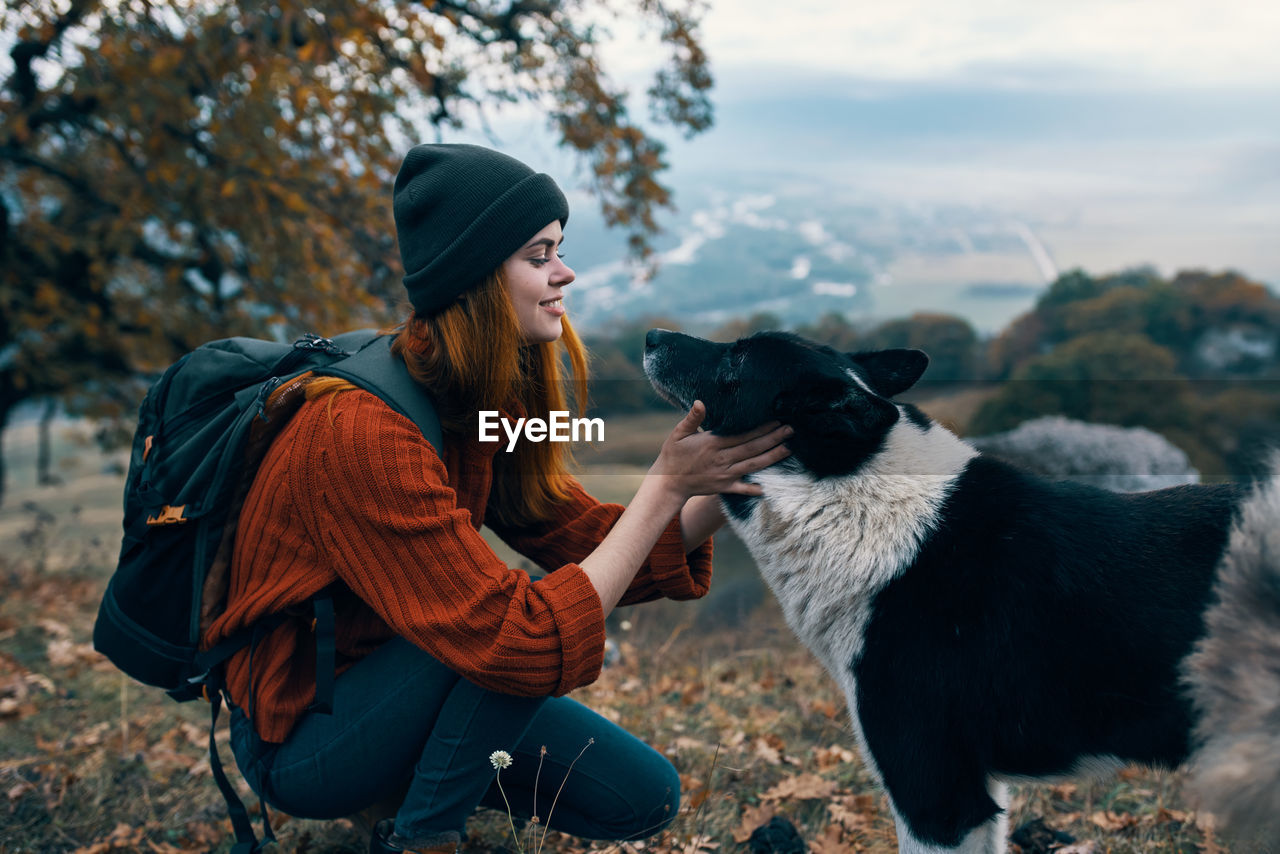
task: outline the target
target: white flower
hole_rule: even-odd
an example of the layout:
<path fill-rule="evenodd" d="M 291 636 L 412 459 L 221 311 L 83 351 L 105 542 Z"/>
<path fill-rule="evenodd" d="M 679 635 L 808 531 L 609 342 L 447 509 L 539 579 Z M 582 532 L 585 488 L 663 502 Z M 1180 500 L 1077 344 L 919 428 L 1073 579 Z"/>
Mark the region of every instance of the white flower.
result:
<path fill-rule="evenodd" d="M 489 760 L 493 768 L 499 770 L 509 767 L 512 763 L 512 756 L 507 752 L 503 750 L 496 750 L 489 755 Z"/>

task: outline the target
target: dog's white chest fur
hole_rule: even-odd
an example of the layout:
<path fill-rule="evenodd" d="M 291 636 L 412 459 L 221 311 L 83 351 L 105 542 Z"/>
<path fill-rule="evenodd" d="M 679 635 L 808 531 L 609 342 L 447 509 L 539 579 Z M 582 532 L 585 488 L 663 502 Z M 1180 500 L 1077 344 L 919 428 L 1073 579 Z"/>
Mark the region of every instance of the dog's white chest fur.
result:
<path fill-rule="evenodd" d="M 820 480 L 782 464 L 753 476 L 765 491 L 747 518 L 730 517 L 732 527 L 750 550 L 763 576 L 778 600 L 791 629 L 824 665 L 845 693 L 856 735 L 868 764 L 877 772 L 863 740 L 856 707 L 856 686 L 851 664 L 861 651 L 874 596 L 912 563 L 924 539 L 935 528 L 943 504 L 958 476 L 977 452 L 948 431 L 934 424 L 926 431 L 903 417 L 887 436 L 883 448 L 854 475 Z"/>

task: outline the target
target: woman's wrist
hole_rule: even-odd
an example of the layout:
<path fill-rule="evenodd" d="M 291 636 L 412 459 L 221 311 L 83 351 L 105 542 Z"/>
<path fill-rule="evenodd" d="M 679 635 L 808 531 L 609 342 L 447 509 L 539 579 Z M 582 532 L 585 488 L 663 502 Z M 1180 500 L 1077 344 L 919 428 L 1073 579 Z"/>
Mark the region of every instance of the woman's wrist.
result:
<path fill-rule="evenodd" d="M 664 514 L 663 518 L 669 519 L 678 514 L 692 495 L 681 488 L 681 480 L 678 476 L 661 473 L 655 464 L 646 475 L 631 503 L 633 505 L 638 501 L 650 506 L 651 513 Z"/>
<path fill-rule="evenodd" d="M 599 595 L 603 612 L 607 616 L 622 596 L 646 558 L 669 523 L 680 511 L 684 501 L 679 492 L 663 482 L 672 478 L 652 474 L 645 477 L 635 495 L 601 544 L 579 563 Z"/>

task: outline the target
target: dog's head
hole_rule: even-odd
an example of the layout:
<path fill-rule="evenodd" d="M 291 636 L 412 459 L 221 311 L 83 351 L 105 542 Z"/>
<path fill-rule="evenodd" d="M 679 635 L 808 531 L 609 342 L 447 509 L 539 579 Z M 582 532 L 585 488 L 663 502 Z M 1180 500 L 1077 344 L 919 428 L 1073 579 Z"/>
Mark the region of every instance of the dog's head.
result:
<path fill-rule="evenodd" d="M 647 332 L 643 367 L 651 383 L 665 399 L 686 410 L 698 399 L 708 408 L 704 428 L 720 434 L 738 434 L 773 419 L 792 426 L 796 432 L 787 443 L 794 457 L 816 476 L 850 473 L 878 450 L 901 413 L 889 399 L 916 384 L 929 362 L 922 351 L 905 349 L 844 353 L 789 333 L 763 332 L 729 343 L 718 343 L 671 331 L 656 329 Z"/>

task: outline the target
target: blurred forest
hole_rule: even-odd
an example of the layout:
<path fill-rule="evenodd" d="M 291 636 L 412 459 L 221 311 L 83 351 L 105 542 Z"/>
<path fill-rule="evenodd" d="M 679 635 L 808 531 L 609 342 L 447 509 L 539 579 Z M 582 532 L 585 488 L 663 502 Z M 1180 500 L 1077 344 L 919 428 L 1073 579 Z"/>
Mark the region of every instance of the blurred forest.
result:
<path fill-rule="evenodd" d="M 126 442 L 137 405 L 156 372 L 201 342 L 234 334 L 291 339 L 302 332 L 388 324 L 405 314 L 387 191 L 404 150 L 444 128 L 479 127 L 503 104 L 536 104 L 561 145 L 579 154 L 607 222 L 626 231 L 635 257 L 648 256 L 660 208 L 671 205 L 663 146 L 631 113 L 629 94 L 612 81 L 593 47 L 608 33 L 595 23 L 626 11 L 659 33 L 667 54 L 647 93 L 649 116 L 690 136 L 711 126 L 711 75 L 698 39 L 697 15 L 662 2 L 451 2 L 402 9 L 375 2 L 68 2 L 7 0 L 0 18 L 12 65 L 0 88 L 0 438 L 16 406 L 44 402 L 47 422 L 59 411 L 98 418 L 103 444 Z M 1152 429 L 1184 449 L 1201 473 L 1231 475 L 1249 472 L 1280 417 L 1277 358 L 1280 300 L 1263 285 L 1233 273 L 1184 272 L 1168 281 L 1149 268 L 1096 277 L 1078 270 L 1059 277 L 1028 313 L 989 341 L 962 318 L 925 313 L 868 327 L 832 313 L 795 330 L 842 349 L 918 346 L 932 357 L 925 392 L 985 384 L 989 392 L 965 429 L 976 434 L 1005 430 L 1040 414 Z M 597 412 L 624 413 L 660 406 L 639 372 L 644 333 L 652 325 L 681 328 L 678 318 L 641 318 L 592 335 Z M 727 324 L 714 334 L 723 339 L 783 324 L 767 313 Z"/>
<path fill-rule="evenodd" d="M 1185 451 L 1196 469 L 1206 476 L 1245 476 L 1256 472 L 1269 446 L 1280 443 L 1280 299 L 1263 284 L 1234 273 L 1181 272 L 1169 280 L 1147 268 L 1100 276 L 1072 270 L 1053 282 L 1030 310 L 993 338 L 982 339 L 963 317 L 923 313 L 874 325 L 859 325 L 835 313 L 793 331 L 843 350 L 913 347 L 928 352 L 931 364 L 914 397 L 933 400 L 977 389 L 981 404 L 971 417 L 950 425 L 973 437 L 1000 432 L 1041 416 L 1057 415 L 1084 422 L 1148 428 Z M 672 318 L 646 318 L 588 340 L 595 360 L 594 404 L 601 412 L 625 412 L 663 405 L 647 389 L 640 364 L 644 332 L 651 326 L 681 328 Z M 722 341 L 782 326 L 778 318 L 763 314 L 722 326 L 710 336 Z"/>
<path fill-rule="evenodd" d="M 51 397 L 73 414 L 126 416 L 135 411 L 150 374 L 204 341 L 235 334 L 290 339 L 304 332 L 381 325 L 405 315 L 388 190 L 405 151 L 449 128 L 483 128 L 492 112 L 506 105 L 528 105 L 544 116 L 558 144 L 578 155 L 607 223 L 625 230 L 634 255 L 647 255 L 657 209 L 670 204 L 663 145 L 642 123 L 694 135 L 711 124 L 710 75 L 697 35 L 698 20 L 683 7 L 650 0 L 495 3 L 461 0 L 413 6 L 362 0 L 208 2 L 202 0 L 7 0 L 0 12 L 0 40 L 11 62 L 0 65 L 0 432 L 22 402 Z M 657 32 L 664 52 L 647 93 L 645 123 L 634 118 L 628 92 L 613 80 L 594 50 L 608 20 L 625 14 Z"/>

